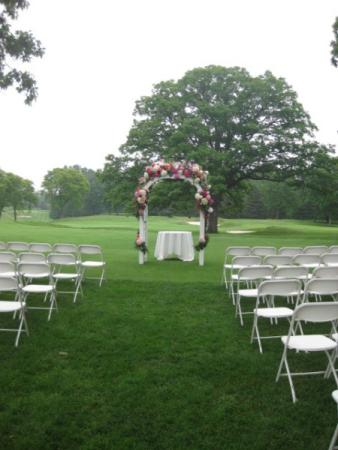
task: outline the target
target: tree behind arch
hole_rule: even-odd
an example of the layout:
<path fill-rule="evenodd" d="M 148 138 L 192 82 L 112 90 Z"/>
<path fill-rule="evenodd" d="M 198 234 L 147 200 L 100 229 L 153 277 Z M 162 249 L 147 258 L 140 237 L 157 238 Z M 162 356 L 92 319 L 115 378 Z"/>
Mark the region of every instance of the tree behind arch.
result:
<path fill-rule="evenodd" d="M 269 71 L 260 76 L 253 77 L 243 68 L 227 68 L 219 66 L 210 66 L 189 71 L 178 81 L 166 81 L 155 85 L 151 96 L 142 97 L 136 104 L 134 113 L 135 119 L 126 142 L 120 149 L 123 155 L 133 157 L 136 161 L 140 158 L 150 160 L 162 158 L 168 161 L 175 160 L 195 160 L 210 172 L 210 180 L 216 202 L 212 218 L 210 230 L 217 231 L 217 206 L 247 179 L 281 180 L 291 177 L 299 176 L 311 166 L 315 153 L 327 150 L 319 146 L 313 139 L 313 134 L 316 128 L 297 99 L 297 95 L 283 78 L 277 78 Z"/>

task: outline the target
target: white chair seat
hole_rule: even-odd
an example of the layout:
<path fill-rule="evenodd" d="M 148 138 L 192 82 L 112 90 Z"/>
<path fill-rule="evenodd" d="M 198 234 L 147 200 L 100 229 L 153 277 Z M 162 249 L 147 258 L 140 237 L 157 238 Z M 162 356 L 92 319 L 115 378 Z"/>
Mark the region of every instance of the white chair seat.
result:
<path fill-rule="evenodd" d="M 79 277 L 80 275 L 76 273 L 55 273 L 54 275 L 53 273 L 53 278 L 60 280 L 69 280 L 74 279 Z"/>
<path fill-rule="evenodd" d="M 48 293 L 53 291 L 54 289 L 54 287 L 50 285 L 39 285 L 29 284 L 31 285 L 24 286 L 22 289 L 23 292 L 28 293 Z"/>
<path fill-rule="evenodd" d="M 337 404 L 338 402 L 338 390 L 336 390 L 332 392 L 332 397 Z"/>
<path fill-rule="evenodd" d="M 105 264 L 105 262 L 99 261 L 85 261 L 80 264 L 84 267 L 103 267 Z"/>
<path fill-rule="evenodd" d="M 14 277 L 14 279 L 17 275 L 17 273 L 15 272 L 2 272 L 1 274 L 0 272 L 0 277 Z"/>
<path fill-rule="evenodd" d="M 257 294 L 258 290 L 256 289 L 240 289 L 239 291 L 238 289 L 238 294 L 242 297 L 257 297 Z"/>
<path fill-rule="evenodd" d="M 255 314 L 259 317 L 270 318 L 280 318 L 291 317 L 293 313 L 293 310 L 289 308 L 285 307 L 277 307 L 273 308 L 259 308 L 254 310 Z"/>
<path fill-rule="evenodd" d="M 35 279 L 46 278 L 50 275 L 49 274 L 48 272 L 42 272 L 38 274 L 34 273 L 25 273 L 23 274 L 26 278 L 31 279 Z"/>
<path fill-rule="evenodd" d="M 13 312 L 18 311 L 22 309 L 22 307 L 25 307 L 25 303 L 21 302 L 7 301 L 0 301 L 0 312 Z"/>
<path fill-rule="evenodd" d="M 337 343 L 331 339 L 325 336 L 321 335 L 299 335 L 295 336 L 291 336 L 289 340 L 288 347 L 290 349 L 313 352 L 318 351 L 328 351 L 332 350 L 337 347 Z M 287 336 L 283 336 L 282 339 L 283 344 L 286 344 Z"/>

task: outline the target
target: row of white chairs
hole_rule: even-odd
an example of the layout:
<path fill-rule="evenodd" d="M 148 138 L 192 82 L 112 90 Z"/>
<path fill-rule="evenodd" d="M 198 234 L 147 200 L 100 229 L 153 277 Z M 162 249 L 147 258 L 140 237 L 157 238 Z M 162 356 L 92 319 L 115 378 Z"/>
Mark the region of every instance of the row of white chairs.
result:
<path fill-rule="evenodd" d="M 71 294 L 74 304 L 76 301 L 79 293 L 83 296 L 82 285 L 83 273 L 75 256 L 71 254 L 62 254 L 55 253 L 48 256 L 48 262 L 21 262 L 17 264 L 10 262 L 6 262 L 0 263 L 0 295 L 12 293 L 14 297 L 10 300 L 0 300 L 0 313 L 19 313 L 19 326 L 16 328 L 0 328 L 1 331 L 16 331 L 15 346 L 18 346 L 21 333 L 25 332 L 29 334 L 26 316 L 26 309 L 48 310 L 47 320 L 49 321 L 53 312 L 58 309 L 57 300 L 57 294 Z M 27 300 L 31 294 L 42 296 L 44 301 L 40 306 L 36 306 L 36 300 L 33 307 Z M 70 282 L 72 287 L 67 290 L 60 290 L 65 288 L 64 282 Z M 58 289 L 58 284 L 62 282 L 62 288 Z"/>
<path fill-rule="evenodd" d="M 269 255 L 264 257 L 255 255 L 243 256 L 234 256 L 230 264 L 224 264 L 223 269 L 222 280 L 225 284 L 227 288 L 230 280 L 230 284 L 234 273 L 242 268 L 251 266 L 264 265 L 270 265 L 274 267 L 289 266 L 301 266 L 310 269 L 315 269 L 319 267 L 338 267 L 338 254 L 330 253 L 326 253 L 321 255 L 311 254 L 300 254 L 292 256 L 284 255 Z"/>
<path fill-rule="evenodd" d="M 307 282 L 304 287 L 301 280 L 293 279 L 272 279 L 259 282 L 257 287 L 239 289 L 236 295 L 236 314 L 242 316 L 240 304 L 240 297 L 254 300 L 255 305 L 251 313 L 253 317 L 251 336 L 251 343 L 257 342 L 261 354 L 263 350 L 262 340 L 281 338 L 284 348 L 283 353 L 277 374 L 276 381 L 283 375 L 287 376 L 289 382 L 293 403 L 297 400 L 292 376 L 310 374 L 309 372 L 295 373 L 290 371 L 287 356 L 290 349 L 299 352 L 313 352 L 324 351 L 328 359 L 328 367 L 321 371 L 311 372 L 311 374 L 324 374 L 327 378 L 332 372 L 338 388 L 338 379 L 334 365 L 337 355 L 338 335 L 336 325 L 338 318 L 338 279 L 313 279 Z M 286 319 L 289 323 L 289 330 L 287 335 L 262 335 L 259 326 L 260 321 L 264 319 L 274 326 L 279 320 Z M 305 334 L 307 322 L 316 323 L 328 322 L 330 326 L 326 334 Z M 313 297 L 317 301 L 311 301 Z"/>
<path fill-rule="evenodd" d="M 26 244 L 30 246 L 31 250 L 27 251 L 20 251 L 21 247 L 19 246 L 15 246 L 16 252 L 9 250 L 10 249 L 0 251 L 0 264 L 7 262 L 15 263 L 26 262 L 49 262 L 50 256 L 58 253 L 72 255 L 80 265 L 83 272 L 87 271 L 89 269 L 99 270 L 99 276 L 92 276 L 87 278 L 99 279 L 99 284 L 101 287 L 105 274 L 105 263 L 101 247 L 99 245 L 89 244 L 78 245 L 72 244 L 54 244 L 52 247 L 50 244 L 42 243 L 36 243 L 34 244 Z M 17 244 L 24 244 L 22 243 L 15 243 Z"/>

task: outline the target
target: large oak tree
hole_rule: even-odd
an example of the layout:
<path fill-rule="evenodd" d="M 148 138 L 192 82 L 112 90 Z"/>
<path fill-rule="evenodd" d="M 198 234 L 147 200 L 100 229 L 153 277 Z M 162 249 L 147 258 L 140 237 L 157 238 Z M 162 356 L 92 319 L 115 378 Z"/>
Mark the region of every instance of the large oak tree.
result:
<path fill-rule="evenodd" d="M 37 98 L 37 85 L 35 80 L 29 72 L 23 69 L 23 63 L 29 62 L 34 57 L 43 57 L 44 50 L 41 45 L 40 41 L 35 38 L 31 32 L 27 31 L 12 31 L 12 22 L 18 17 L 19 11 L 29 7 L 29 2 L 25 0 L 0 0 L 0 89 L 4 90 L 11 86 L 15 86 L 17 91 L 25 94 L 25 103 L 30 104 Z"/>
<path fill-rule="evenodd" d="M 120 150 L 124 156 L 132 157 L 137 163 L 163 158 L 167 160 L 194 160 L 210 172 L 210 180 L 216 200 L 215 211 L 211 218 L 210 231 L 217 231 L 217 207 L 228 197 L 237 192 L 244 180 L 251 179 L 281 180 L 292 177 L 298 177 L 312 166 L 314 155 L 327 149 L 322 148 L 314 141 L 313 134 L 316 128 L 298 100 L 297 95 L 283 78 L 277 78 L 269 71 L 260 76 L 252 76 L 243 68 L 233 67 L 209 66 L 188 71 L 179 81 L 165 81 L 154 86 L 152 95 L 144 97 L 137 101 L 134 113 L 135 119 L 126 141 Z"/>

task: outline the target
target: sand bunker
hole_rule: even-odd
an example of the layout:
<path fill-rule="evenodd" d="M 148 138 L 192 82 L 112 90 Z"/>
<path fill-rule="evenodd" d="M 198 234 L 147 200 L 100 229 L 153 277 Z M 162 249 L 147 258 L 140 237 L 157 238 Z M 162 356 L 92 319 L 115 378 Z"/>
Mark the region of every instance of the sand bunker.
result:
<path fill-rule="evenodd" d="M 226 230 L 226 233 L 235 234 L 245 234 L 254 233 L 254 231 L 252 230 Z"/>

